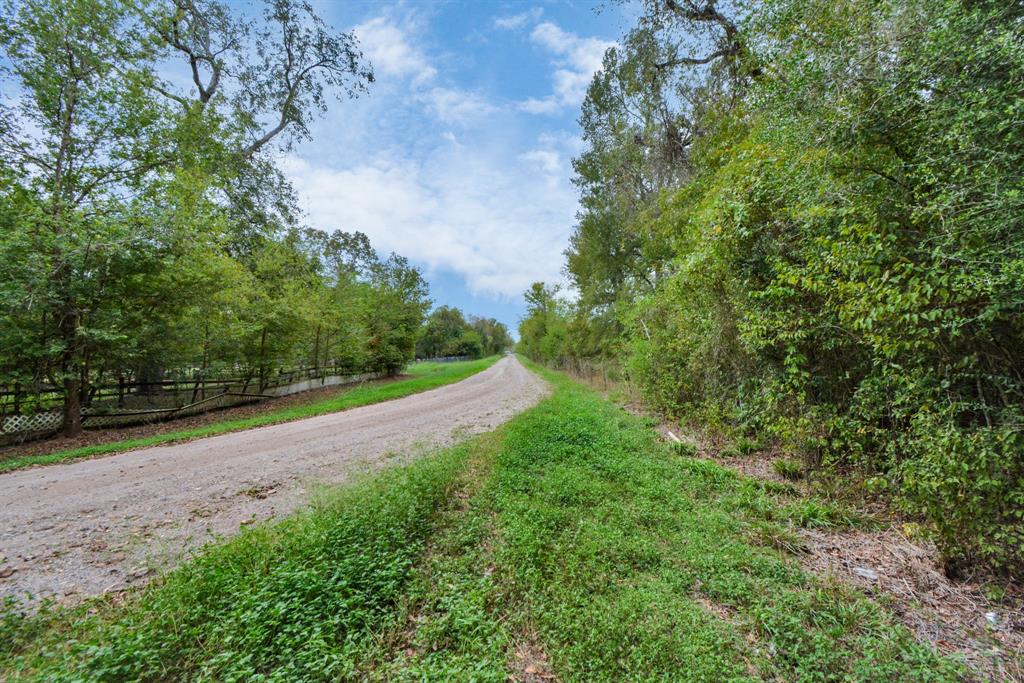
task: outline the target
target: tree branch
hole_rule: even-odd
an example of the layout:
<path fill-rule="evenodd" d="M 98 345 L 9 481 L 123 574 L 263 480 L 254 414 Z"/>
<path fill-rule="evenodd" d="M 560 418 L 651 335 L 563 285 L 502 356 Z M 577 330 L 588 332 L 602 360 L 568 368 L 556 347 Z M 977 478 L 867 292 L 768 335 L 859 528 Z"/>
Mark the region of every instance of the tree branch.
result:
<path fill-rule="evenodd" d="M 683 65 L 692 66 L 704 65 L 723 57 L 731 56 L 734 52 L 730 49 L 720 49 L 702 58 L 680 57 L 662 62 L 658 62 L 653 65 L 658 69 L 661 69 Z"/>

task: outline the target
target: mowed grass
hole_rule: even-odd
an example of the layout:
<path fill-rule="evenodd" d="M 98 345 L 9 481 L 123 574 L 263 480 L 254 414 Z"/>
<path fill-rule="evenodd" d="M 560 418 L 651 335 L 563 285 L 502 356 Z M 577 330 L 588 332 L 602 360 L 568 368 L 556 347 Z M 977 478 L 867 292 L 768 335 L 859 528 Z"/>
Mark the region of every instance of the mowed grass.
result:
<path fill-rule="evenodd" d="M 413 680 L 496 681 L 549 673 L 563 681 L 960 681 L 962 667 L 918 642 L 884 609 L 857 592 L 804 573 L 792 553 L 800 551 L 796 526 L 818 524 L 832 513 L 811 510 L 791 487 L 748 480 L 710 461 L 683 456 L 659 442 L 652 428 L 558 374 L 544 373 L 555 388 L 552 396 L 495 432 L 341 490 L 291 520 L 251 530 L 176 571 L 119 607 L 102 603 L 26 617 L 13 610 L 0 623 L 7 646 L 0 678 L 51 680 Z"/>
<path fill-rule="evenodd" d="M 339 394 L 333 397 L 249 417 L 218 422 L 195 428 L 179 430 L 147 437 L 122 440 L 44 454 L 16 457 L 0 462 L 0 473 L 37 465 L 42 465 L 194 439 L 306 418 L 403 397 L 459 381 L 488 368 L 499 360 L 499 355 L 483 359 L 446 363 L 426 362 L 413 364 L 405 371 L 409 377 L 384 383 L 372 382 L 352 388 L 339 387 Z"/>

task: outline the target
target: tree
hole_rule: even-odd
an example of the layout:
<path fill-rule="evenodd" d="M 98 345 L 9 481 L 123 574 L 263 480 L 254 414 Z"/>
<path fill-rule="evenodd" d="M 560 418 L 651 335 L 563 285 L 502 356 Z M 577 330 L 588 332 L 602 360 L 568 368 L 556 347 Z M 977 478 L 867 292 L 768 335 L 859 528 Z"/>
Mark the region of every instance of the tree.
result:
<path fill-rule="evenodd" d="M 519 348 L 526 355 L 535 360 L 550 362 L 563 360 L 565 349 L 567 318 L 566 305 L 558 299 L 559 285 L 549 286 L 541 282 L 534 282 L 524 295 L 528 312 L 519 324 Z"/>
<path fill-rule="evenodd" d="M 5 235 L 0 245 L 3 262 L 32 263 L 31 269 L 13 268 L 3 274 L 19 283 L 27 315 L 10 322 L 31 325 L 40 343 L 31 347 L 39 356 L 20 361 L 64 388 L 64 432 L 70 436 L 80 431 L 81 393 L 94 347 L 124 334 L 117 316 L 100 314 L 130 294 L 130 280 L 159 266 L 160 256 L 153 246 L 155 225 L 132 211 L 132 199 L 156 171 L 171 163 L 168 133 L 171 123 L 166 111 L 148 92 L 152 80 L 145 51 L 135 42 L 122 5 L 114 0 L 30 0 L 2 11 L 0 45 L 9 63 L 8 76 L 18 100 L 1 111 L 0 152 L 16 183 L 17 229 Z"/>
<path fill-rule="evenodd" d="M 369 276 L 369 287 L 365 292 L 362 308 L 363 319 L 369 339 L 368 344 L 369 365 L 372 369 L 394 375 L 415 357 L 416 339 L 430 305 L 427 285 L 418 269 L 412 267 L 404 257 L 392 254 L 387 259 L 371 265 Z"/>
<path fill-rule="evenodd" d="M 432 311 L 420 333 L 416 348 L 417 356 L 421 358 L 433 358 L 445 356 L 465 355 L 457 352 L 458 340 L 471 329 L 460 310 L 454 307 L 442 306 Z"/>
<path fill-rule="evenodd" d="M 431 358 L 453 356 L 476 358 L 501 352 L 511 345 L 511 340 L 504 325 L 493 319 L 485 319 L 473 316 L 467 321 L 462 312 L 454 307 L 440 306 L 431 313 L 420 333 L 417 343 L 417 356 L 421 358 Z"/>
<path fill-rule="evenodd" d="M 470 325 L 480 338 L 481 348 L 481 354 L 487 356 L 502 353 L 512 346 L 513 341 L 505 325 L 493 318 L 483 318 L 470 316 Z"/>
<path fill-rule="evenodd" d="M 261 377 L 278 354 L 294 357 L 297 341 L 289 331 L 304 330 L 330 299 L 297 231 L 294 196 L 266 150 L 309 136 L 309 121 L 327 108 L 331 96 L 355 97 L 373 81 L 351 34 L 331 31 L 305 1 L 268 0 L 261 27 L 214 0 L 172 0 L 139 4 L 116 0 L 27 0 L 0 11 L 0 46 L 7 61 L 3 81 L 14 102 L 0 104 L 0 186 L 4 219 L 13 228 L 0 237 L 4 316 L 0 340 L 9 341 L 0 360 L 7 379 L 40 385 L 45 379 L 63 388 L 64 434 L 77 434 L 90 379 L 129 368 L 153 378 L 197 344 L 208 361 L 219 331 L 260 337 L 241 346 L 243 363 L 258 359 Z M 185 59 L 192 88 L 178 88 L 159 76 L 158 64 L 172 55 Z M 334 296 L 354 288 L 355 274 L 336 275 Z M 197 327 L 184 313 L 198 309 L 210 316 Z M 216 276 L 227 299 L 208 287 Z M 219 313 L 204 304 L 220 300 L 225 308 Z M 203 307 L 190 303 L 205 295 Z"/>
<path fill-rule="evenodd" d="M 355 97 L 364 92 L 373 79 L 372 70 L 364 64 L 353 33 L 337 33 L 327 26 L 309 3 L 302 0 L 266 0 L 262 27 L 233 13 L 229 6 L 215 0 L 170 0 L 155 11 L 148 22 L 169 51 L 186 60 L 194 90 L 185 94 L 164 81 L 154 87 L 189 113 L 198 110 L 227 122 L 238 154 L 250 158 L 284 133 L 295 139 L 308 139 L 310 118 L 325 111 L 331 94 Z M 261 123 L 268 118 L 273 121 L 267 128 Z"/>

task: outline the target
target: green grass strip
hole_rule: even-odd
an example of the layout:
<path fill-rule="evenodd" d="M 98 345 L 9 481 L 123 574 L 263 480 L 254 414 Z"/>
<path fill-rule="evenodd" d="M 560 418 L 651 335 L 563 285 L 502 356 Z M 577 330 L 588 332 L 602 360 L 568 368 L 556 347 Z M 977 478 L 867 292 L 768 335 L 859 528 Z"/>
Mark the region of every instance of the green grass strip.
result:
<path fill-rule="evenodd" d="M 369 681 L 473 681 L 477 683 L 503 683 L 509 680 L 509 652 L 515 650 L 517 634 L 511 631 L 502 607 L 505 602 L 495 567 L 496 530 L 494 526 L 493 503 L 487 483 L 504 442 L 505 427 L 472 441 L 468 465 L 461 477 L 463 484 L 452 504 L 443 510 L 425 551 L 419 560 L 398 609 L 398 618 L 362 656 L 359 679 Z"/>
<path fill-rule="evenodd" d="M 339 388 L 339 395 L 304 405 L 294 406 L 251 417 L 223 421 L 191 429 L 185 429 L 152 436 L 94 445 L 50 453 L 13 458 L 0 462 L 0 474 L 32 466 L 49 464 L 200 438 L 311 417 L 399 398 L 460 381 L 493 365 L 500 357 L 494 356 L 485 359 L 447 363 L 420 363 L 412 365 L 407 371 L 411 378 L 384 383 L 371 383 L 352 389 Z"/>
<path fill-rule="evenodd" d="M 790 552 L 799 552 L 798 527 L 831 524 L 837 515 L 822 501 L 800 498 L 795 488 L 745 478 L 710 461 L 682 456 L 660 442 L 650 426 L 560 375 L 541 371 L 555 387 L 554 396 L 503 427 L 490 478 L 451 525 L 436 536 L 409 585 L 402 617 L 380 641 L 387 645 L 361 677 L 372 680 L 494 681 L 546 673 L 565 681 L 962 681 L 962 667 L 919 642 L 882 607 L 853 590 L 804 573 Z"/>
<path fill-rule="evenodd" d="M 631 416 L 580 385 L 554 373 L 542 373 L 557 389 L 551 398 L 509 424 L 491 486 L 500 543 L 494 556 L 508 613 L 537 633 L 561 681 L 730 681 L 753 680 L 821 681 L 960 681 L 960 668 L 920 643 L 884 609 L 850 589 L 828 584 L 800 570 L 798 562 L 775 547 L 765 529 L 790 529 L 793 523 L 785 487 L 775 487 L 741 476 L 710 461 L 675 454 L 642 419 Z"/>

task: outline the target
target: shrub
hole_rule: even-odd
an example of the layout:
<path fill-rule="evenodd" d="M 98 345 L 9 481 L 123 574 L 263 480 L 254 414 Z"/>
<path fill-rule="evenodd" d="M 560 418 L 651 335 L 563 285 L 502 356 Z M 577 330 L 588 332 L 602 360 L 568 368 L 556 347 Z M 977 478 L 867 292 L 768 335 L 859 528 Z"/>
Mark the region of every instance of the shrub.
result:
<path fill-rule="evenodd" d="M 932 522 L 928 529 L 950 563 L 979 562 L 1013 572 L 1024 571 L 1024 439 L 1019 430 L 1012 427 L 963 429 L 936 416 L 922 415 L 916 421 L 911 433 L 905 441 L 907 456 L 894 473 L 897 498 L 905 509 Z"/>

